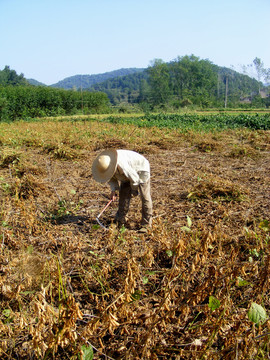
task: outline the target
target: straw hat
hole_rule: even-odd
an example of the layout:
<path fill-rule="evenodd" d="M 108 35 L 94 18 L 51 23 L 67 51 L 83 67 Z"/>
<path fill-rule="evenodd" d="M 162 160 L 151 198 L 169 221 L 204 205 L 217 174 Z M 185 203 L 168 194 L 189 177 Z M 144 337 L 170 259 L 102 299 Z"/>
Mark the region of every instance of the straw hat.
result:
<path fill-rule="evenodd" d="M 96 181 L 101 183 L 105 183 L 111 179 L 115 172 L 117 165 L 117 151 L 114 149 L 107 149 L 102 152 L 97 156 L 92 165 L 92 171 L 93 177 Z"/>

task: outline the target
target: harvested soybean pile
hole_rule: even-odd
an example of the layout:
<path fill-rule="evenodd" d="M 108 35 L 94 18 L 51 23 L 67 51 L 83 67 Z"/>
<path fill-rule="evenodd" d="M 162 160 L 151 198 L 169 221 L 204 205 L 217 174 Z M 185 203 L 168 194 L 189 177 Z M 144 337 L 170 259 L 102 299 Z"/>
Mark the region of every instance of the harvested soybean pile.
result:
<path fill-rule="evenodd" d="M 154 128 L 141 128 L 131 125 L 90 122 L 48 122 L 0 124 L 0 190 L 1 208 L 0 299 L 0 347 L 1 359 L 260 359 L 266 359 L 269 353 L 270 325 L 269 281 L 270 261 L 269 245 L 270 237 L 270 131 L 230 130 L 211 133 L 182 132 Z M 140 201 L 137 197 L 132 199 L 127 226 L 118 229 L 112 222 L 117 206 L 116 202 L 109 206 L 99 220 L 109 229 L 104 229 L 97 224 L 96 216 L 108 201 L 110 191 L 108 186 L 95 183 L 91 173 L 92 161 L 101 150 L 108 147 L 123 148 L 139 151 L 150 161 L 154 214 L 153 229 L 144 235 L 137 231 L 140 219 Z"/>

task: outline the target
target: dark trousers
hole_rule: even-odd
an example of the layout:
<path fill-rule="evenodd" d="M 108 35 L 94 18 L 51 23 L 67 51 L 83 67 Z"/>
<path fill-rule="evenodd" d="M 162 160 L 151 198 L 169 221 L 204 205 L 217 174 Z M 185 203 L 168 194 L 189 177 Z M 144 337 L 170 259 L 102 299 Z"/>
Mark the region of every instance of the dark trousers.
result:
<path fill-rule="evenodd" d="M 123 224 L 124 224 L 126 220 L 126 216 L 128 212 L 133 191 L 130 185 L 130 182 L 121 182 L 119 192 L 119 203 L 118 210 L 116 216 L 116 220 Z M 139 190 L 142 203 L 142 214 L 141 225 L 147 225 L 152 226 L 152 202 L 150 190 L 150 179 L 145 183 L 139 185 Z"/>

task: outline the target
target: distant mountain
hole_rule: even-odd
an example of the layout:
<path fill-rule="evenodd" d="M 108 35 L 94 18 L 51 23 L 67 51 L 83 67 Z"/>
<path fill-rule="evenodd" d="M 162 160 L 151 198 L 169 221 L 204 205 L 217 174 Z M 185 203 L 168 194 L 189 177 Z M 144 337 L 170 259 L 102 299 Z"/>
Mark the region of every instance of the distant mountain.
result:
<path fill-rule="evenodd" d="M 125 76 L 130 74 L 139 73 L 145 70 L 146 69 L 136 68 L 123 68 L 118 70 L 117 70 L 100 74 L 90 75 L 77 75 L 66 78 L 54 84 L 50 85 L 51 87 L 67 89 L 89 89 L 92 85 L 106 81 L 106 80 L 121 76 Z"/>
<path fill-rule="evenodd" d="M 34 79 L 26 79 L 30 85 L 39 86 L 48 86 L 46 85 L 45 84 Z"/>
<path fill-rule="evenodd" d="M 92 85 L 91 88 L 92 89 L 99 91 L 103 91 L 117 89 L 123 92 L 128 91 L 139 90 L 142 80 L 148 80 L 148 78 L 147 69 L 142 70 L 144 71 L 128 74 L 123 76 L 119 76 L 111 78 L 102 82 L 97 83 Z"/>
<path fill-rule="evenodd" d="M 143 71 L 126 75 L 124 76 L 120 76 L 114 77 L 99 83 L 93 84 L 88 90 L 96 91 L 105 92 L 109 99 L 112 104 L 115 105 L 120 102 L 131 102 L 131 103 L 139 101 L 140 97 L 140 92 L 142 89 L 147 87 L 148 77 L 147 69 L 144 69 Z"/>

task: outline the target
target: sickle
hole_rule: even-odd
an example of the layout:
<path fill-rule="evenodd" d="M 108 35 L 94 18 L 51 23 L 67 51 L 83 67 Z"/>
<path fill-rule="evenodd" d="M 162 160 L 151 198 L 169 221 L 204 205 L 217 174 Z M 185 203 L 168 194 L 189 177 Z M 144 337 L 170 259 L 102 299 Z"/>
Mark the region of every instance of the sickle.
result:
<path fill-rule="evenodd" d="M 98 215 L 96 218 L 96 220 L 100 226 L 104 228 L 105 229 L 107 229 L 100 221 L 99 219 L 100 217 L 107 208 L 112 202 L 113 201 L 112 199 L 108 201 L 108 202 Z"/>

